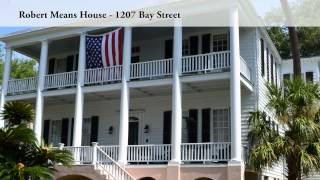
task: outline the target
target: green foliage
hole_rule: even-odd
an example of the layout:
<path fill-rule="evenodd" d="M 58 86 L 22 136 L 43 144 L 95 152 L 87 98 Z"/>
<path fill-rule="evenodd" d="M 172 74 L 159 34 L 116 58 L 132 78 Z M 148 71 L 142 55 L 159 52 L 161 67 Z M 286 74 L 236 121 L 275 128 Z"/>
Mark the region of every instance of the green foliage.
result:
<path fill-rule="evenodd" d="M 265 167 L 270 167 L 282 160 L 286 159 L 288 164 L 287 166 L 288 176 L 289 180 L 302 175 L 302 174 L 307 175 L 314 171 L 320 171 L 320 125 L 319 121 L 320 107 L 320 88 L 318 84 L 306 83 L 299 79 L 291 81 L 286 81 L 283 87 L 278 87 L 274 85 L 268 85 L 268 109 L 275 114 L 274 115 L 283 128 L 284 133 L 278 133 L 270 124 L 266 119 L 262 111 L 252 112 L 249 119 L 250 129 L 249 137 L 252 147 L 249 154 L 249 164 L 256 170 L 260 170 Z"/>
<path fill-rule="evenodd" d="M 291 55 L 290 52 L 290 45 L 289 36 L 286 30 L 286 28 L 276 27 L 271 27 L 267 29 L 270 37 L 274 43 L 281 57 L 285 59 L 289 59 Z"/>
<path fill-rule="evenodd" d="M 3 117 L 8 121 L 8 125 L 4 128 L 0 128 L 0 144 L 3 144 L 0 147 L 0 179 L 20 180 L 33 179 L 31 180 L 48 179 L 53 179 L 54 165 L 61 164 L 65 166 L 70 166 L 73 159 L 72 155 L 69 151 L 56 149 L 46 145 L 38 143 L 33 131 L 26 126 L 33 118 L 33 110 L 30 104 L 19 102 L 11 102 L 4 105 Z"/>
<path fill-rule="evenodd" d="M 4 110 L 2 113 L 3 118 L 7 120 L 9 126 L 14 125 L 16 125 L 24 123 L 29 123 L 33 121 L 34 116 L 33 107 L 29 104 L 24 102 L 16 101 L 5 103 Z"/>
<path fill-rule="evenodd" d="M 269 27 L 268 30 L 270 36 L 278 50 L 280 55 L 283 59 L 287 59 L 291 58 L 290 46 L 288 33 L 287 28 L 279 27 L 279 25 L 285 24 L 286 20 L 283 11 L 283 7 L 277 7 L 266 13 L 264 20 L 270 25 L 274 25 L 274 27 Z M 320 6 L 320 1 L 310 0 L 300 0 L 295 3 L 290 3 L 291 6 L 290 9 L 292 13 L 293 20 L 298 24 L 315 24 L 319 25 L 320 12 L 318 9 Z M 320 28 L 316 26 L 314 27 L 298 26 L 296 29 L 297 31 L 299 42 L 301 56 L 304 57 L 316 56 L 320 55 Z"/>
<path fill-rule="evenodd" d="M 11 72 L 10 77 L 13 78 L 17 79 L 31 77 L 35 77 L 37 74 L 37 70 L 35 69 L 37 62 L 36 60 L 31 59 L 27 60 L 17 59 L 13 59 L 11 62 Z M 0 61 L 0 71 L 1 77 L 0 75 L 0 80 L 2 83 L 3 65 L 3 61 Z"/>
<path fill-rule="evenodd" d="M 300 52 L 302 57 L 308 57 L 320 55 L 320 28 L 318 27 L 297 27 L 297 32 L 299 40 L 300 46 Z M 291 50 L 289 40 L 289 36 L 287 31 L 286 28 L 278 27 L 270 27 L 269 29 L 268 27 L 268 32 L 271 38 L 278 50 L 280 55 L 283 59 L 287 59 L 291 58 Z"/>

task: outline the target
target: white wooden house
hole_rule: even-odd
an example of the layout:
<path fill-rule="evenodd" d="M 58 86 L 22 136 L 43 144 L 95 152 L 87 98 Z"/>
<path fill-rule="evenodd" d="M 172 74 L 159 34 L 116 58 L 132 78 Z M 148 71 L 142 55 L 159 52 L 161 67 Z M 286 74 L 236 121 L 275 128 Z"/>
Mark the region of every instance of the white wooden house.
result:
<path fill-rule="evenodd" d="M 281 59 L 265 29 L 260 27 L 239 27 L 236 12 L 231 21 L 231 27 L 124 27 L 123 65 L 92 69 L 86 69 L 86 35 L 97 35 L 111 31 L 118 27 L 93 28 L 89 27 L 67 28 L 59 27 L 41 28 L 10 34 L 0 38 L 6 45 L 6 55 L 1 102 L 1 106 L 8 101 L 24 101 L 32 103 L 35 107 L 36 112 L 34 128 L 38 138 L 61 148 L 66 148 L 73 152 L 75 159 L 78 168 L 95 165 L 100 171 L 96 173 L 106 174 L 110 179 L 141 179 L 145 177 L 156 179 L 244 179 L 244 175 L 249 179 L 283 179 L 283 166 L 265 170 L 259 177 L 245 165 L 248 149 L 248 116 L 251 111 L 266 109 L 266 82 L 280 83 Z M 13 79 L 9 78 L 12 50 L 39 60 L 39 76 L 23 79 Z M 88 169 L 83 169 L 80 175 L 95 179 Z M 58 177 L 68 174 L 72 170 L 62 171 Z M 266 111 L 267 115 L 272 118 L 272 114 Z"/>

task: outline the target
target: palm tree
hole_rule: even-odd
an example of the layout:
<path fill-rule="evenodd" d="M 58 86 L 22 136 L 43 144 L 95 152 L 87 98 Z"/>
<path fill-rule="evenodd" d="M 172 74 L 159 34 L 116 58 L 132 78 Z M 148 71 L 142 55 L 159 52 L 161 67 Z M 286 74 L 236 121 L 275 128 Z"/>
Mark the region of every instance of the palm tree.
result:
<path fill-rule="evenodd" d="M 283 130 L 278 131 L 266 117 L 265 113 L 260 111 L 252 112 L 249 119 L 250 127 L 249 137 L 251 144 L 251 149 L 249 153 L 249 165 L 259 172 L 265 167 L 270 167 L 286 159 L 287 165 L 288 180 L 300 180 L 303 175 L 308 175 L 313 172 L 320 170 L 320 95 L 320 88 L 318 84 L 306 83 L 299 79 L 291 81 L 286 81 L 283 87 L 277 87 L 274 85 L 268 85 L 268 97 L 269 101 L 267 106 L 274 116 L 282 126 Z"/>
<path fill-rule="evenodd" d="M 288 0 L 280 0 L 283 11 L 284 11 L 288 26 L 289 39 L 290 41 L 291 49 L 293 61 L 293 67 L 294 77 L 295 79 L 299 78 L 300 80 L 301 76 L 301 67 L 300 52 L 299 41 L 296 29 L 297 28 L 293 26 L 292 14 L 289 8 Z"/>
<path fill-rule="evenodd" d="M 52 146 L 45 145 L 38 142 L 33 131 L 27 127 L 28 123 L 32 122 L 34 116 L 32 106 L 29 104 L 21 102 L 10 102 L 5 105 L 2 114 L 3 118 L 8 121 L 6 127 L 0 129 L 0 145 L 0 179 L 21 180 L 28 179 L 36 180 L 41 179 L 53 179 L 53 172 L 55 171 L 54 167 L 58 164 L 69 166 L 73 160 L 72 155 L 69 151 L 56 149 L 52 148 Z"/>

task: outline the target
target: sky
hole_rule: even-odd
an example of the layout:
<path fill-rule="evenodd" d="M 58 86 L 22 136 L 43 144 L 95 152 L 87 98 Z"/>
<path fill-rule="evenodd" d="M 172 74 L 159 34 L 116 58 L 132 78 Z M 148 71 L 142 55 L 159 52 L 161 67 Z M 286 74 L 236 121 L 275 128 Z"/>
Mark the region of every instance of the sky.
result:
<path fill-rule="evenodd" d="M 280 0 L 250 0 L 255 8 L 256 8 L 257 13 L 261 16 L 262 16 L 268 11 L 272 8 L 275 7 L 280 6 Z M 30 28 L 28 27 L 0 27 L 0 36 L 10 33 L 26 29 Z M 294 0 L 289 0 L 289 2 L 292 1 Z"/>

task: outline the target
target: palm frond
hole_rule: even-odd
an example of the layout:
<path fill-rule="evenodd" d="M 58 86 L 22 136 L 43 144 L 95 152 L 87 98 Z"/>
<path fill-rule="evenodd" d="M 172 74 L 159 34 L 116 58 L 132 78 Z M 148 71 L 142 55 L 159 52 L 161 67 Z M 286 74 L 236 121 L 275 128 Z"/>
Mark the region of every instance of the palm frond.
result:
<path fill-rule="evenodd" d="M 27 103 L 19 101 L 11 101 L 13 102 L 9 102 L 4 105 L 4 109 L 1 115 L 3 118 L 4 119 L 8 121 L 8 126 L 18 125 L 23 123 L 24 124 L 32 122 L 34 118 L 34 113 L 33 109 L 31 105 Z"/>

